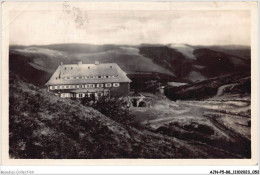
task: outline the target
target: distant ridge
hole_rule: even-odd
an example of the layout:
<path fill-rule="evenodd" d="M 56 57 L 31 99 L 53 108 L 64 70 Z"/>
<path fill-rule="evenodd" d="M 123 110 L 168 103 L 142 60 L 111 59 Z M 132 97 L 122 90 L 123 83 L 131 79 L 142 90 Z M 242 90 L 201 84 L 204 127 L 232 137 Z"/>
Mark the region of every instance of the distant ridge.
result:
<path fill-rule="evenodd" d="M 133 75 L 132 79 L 138 78 L 141 72 L 154 74 L 157 73 L 161 76 L 161 80 L 187 83 L 192 82 L 205 80 L 211 78 L 228 75 L 245 71 L 250 72 L 251 55 L 250 54 L 250 47 L 246 46 L 194 46 L 187 44 L 169 44 L 165 45 L 161 44 L 153 44 L 145 43 L 138 45 L 117 45 L 113 44 L 99 45 L 73 43 L 69 44 L 34 45 L 29 46 L 10 45 L 9 59 L 10 63 L 10 71 L 14 71 L 18 67 L 27 67 L 32 70 L 42 71 L 41 75 L 38 82 L 46 83 L 46 77 L 50 76 L 61 62 L 67 64 L 71 64 L 80 61 L 90 64 L 96 61 L 103 63 L 107 63 L 109 62 L 116 63 L 126 72 Z M 31 78 L 24 72 L 19 72 L 29 79 Z"/>

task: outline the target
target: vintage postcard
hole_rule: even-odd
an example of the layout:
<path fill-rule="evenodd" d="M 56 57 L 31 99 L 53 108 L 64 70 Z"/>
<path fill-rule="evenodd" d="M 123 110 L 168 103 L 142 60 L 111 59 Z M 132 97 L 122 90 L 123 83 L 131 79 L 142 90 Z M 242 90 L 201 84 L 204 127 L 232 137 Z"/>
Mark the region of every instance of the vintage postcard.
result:
<path fill-rule="evenodd" d="M 2 151 L 4 165 L 253 165 L 257 164 L 258 148 L 257 142 L 258 116 L 258 107 L 257 16 L 257 2 L 3 2 L 2 7 Z"/>

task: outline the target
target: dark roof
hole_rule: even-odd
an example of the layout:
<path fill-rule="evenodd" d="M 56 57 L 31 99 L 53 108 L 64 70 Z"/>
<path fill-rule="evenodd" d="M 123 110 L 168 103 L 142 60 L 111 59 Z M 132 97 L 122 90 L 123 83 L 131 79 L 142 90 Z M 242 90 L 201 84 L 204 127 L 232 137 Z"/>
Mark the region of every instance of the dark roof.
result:
<path fill-rule="evenodd" d="M 54 73 L 50 79 L 46 84 L 47 85 L 71 84 L 75 84 L 94 83 L 104 83 L 125 82 L 131 82 L 131 81 L 127 76 L 125 72 L 115 63 L 104 63 L 102 64 L 77 64 L 59 65 L 59 66 Z M 96 76 L 98 76 L 105 76 L 102 78 Z M 94 76 L 95 78 L 92 77 Z M 109 78 L 106 77 L 108 76 Z M 75 78 L 77 77 L 78 79 Z"/>

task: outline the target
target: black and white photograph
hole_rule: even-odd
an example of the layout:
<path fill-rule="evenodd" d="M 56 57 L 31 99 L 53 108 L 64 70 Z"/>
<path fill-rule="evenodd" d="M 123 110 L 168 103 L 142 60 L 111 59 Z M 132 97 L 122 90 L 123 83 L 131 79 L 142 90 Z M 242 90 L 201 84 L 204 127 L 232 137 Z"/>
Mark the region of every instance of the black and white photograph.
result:
<path fill-rule="evenodd" d="M 138 159 L 218 159 L 252 159 L 252 153 L 252 97 L 252 43 L 252 14 L 250 10 L 242 9 L 224 9 L 213 4 L 208 7 L 216 6 L 216 9 L 187 9 L 151 10 L 131 9 L 131 2 L 127 10 L 110 10 L 110 7 L 93 10 L 68 2 L 60 2 L 55 4 L 45 2 L 46 9 L 34 8 L 34 3 L 11 9 L 9 14 L 8 57 L 8 111 L 8 153 L 9 159 Z"/>

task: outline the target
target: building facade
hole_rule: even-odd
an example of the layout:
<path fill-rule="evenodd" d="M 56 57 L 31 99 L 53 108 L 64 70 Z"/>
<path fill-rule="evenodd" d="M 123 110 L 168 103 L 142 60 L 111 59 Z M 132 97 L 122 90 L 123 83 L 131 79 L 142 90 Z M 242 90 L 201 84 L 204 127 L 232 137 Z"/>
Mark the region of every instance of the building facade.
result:
<path fill-rule="evenodd" d="M 97 99 L 102 96 L 115 97 L 119 97 L 128 95 L 130 88 L 130 84 L 131 80 L 128 78 L 126 73 L 115 63 L 106 63 L 100 64 L 99 62 L 95 62 L 95 64 L 82 64 L 82 61 L 77 64 L 61 64 L 56 70 L 50 79 L 46 84 L 48 90 L 58 95 L 62 98 L 87 98 Z"/>

